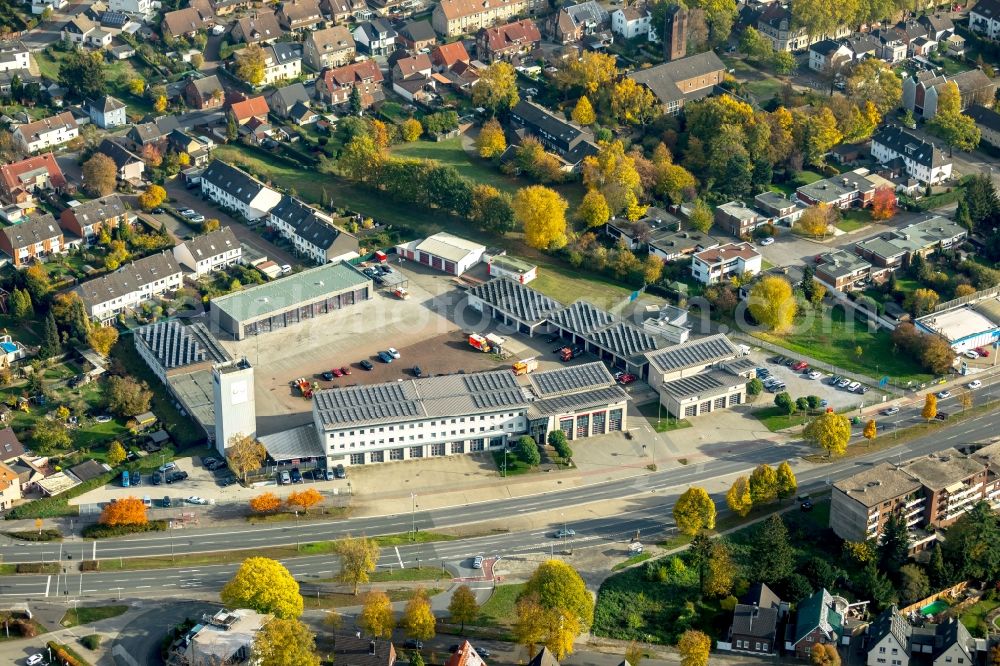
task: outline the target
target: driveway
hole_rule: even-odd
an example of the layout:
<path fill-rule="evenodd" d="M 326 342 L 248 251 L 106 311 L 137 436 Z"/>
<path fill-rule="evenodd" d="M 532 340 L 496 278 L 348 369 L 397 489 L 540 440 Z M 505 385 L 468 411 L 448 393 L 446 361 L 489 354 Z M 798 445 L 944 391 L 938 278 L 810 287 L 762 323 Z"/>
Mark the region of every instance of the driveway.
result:
<path fill-rule="evenodd" d="M 218 218 L 222 226 L 229 226 L 242 244 L 249 246 L 278 264 L 303 265 L 303 261 L 295 257 L 287 251 L 278 247 L 230 216 L 226 212 L 200 197 L 196 190 L 187 189 L 175 179 L 165 187 L 171 200 L 178 208 L 191 208 L 203 214 L 208 218 Z M 193 233 L 190 229 L 169 215 L 155 216 L 166 224 L 171 233 L 182 238 Z"/>

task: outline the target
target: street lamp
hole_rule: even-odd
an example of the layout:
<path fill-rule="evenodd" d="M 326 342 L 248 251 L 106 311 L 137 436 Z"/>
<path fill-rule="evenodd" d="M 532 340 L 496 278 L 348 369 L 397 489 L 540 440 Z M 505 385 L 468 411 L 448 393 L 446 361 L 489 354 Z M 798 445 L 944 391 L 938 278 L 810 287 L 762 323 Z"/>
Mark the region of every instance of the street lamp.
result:
<path fill-rule="evenodd" d="M 416 494 L 411 492 L 411 541 L 416 541 L 415 516 L 415 502 Z"/>

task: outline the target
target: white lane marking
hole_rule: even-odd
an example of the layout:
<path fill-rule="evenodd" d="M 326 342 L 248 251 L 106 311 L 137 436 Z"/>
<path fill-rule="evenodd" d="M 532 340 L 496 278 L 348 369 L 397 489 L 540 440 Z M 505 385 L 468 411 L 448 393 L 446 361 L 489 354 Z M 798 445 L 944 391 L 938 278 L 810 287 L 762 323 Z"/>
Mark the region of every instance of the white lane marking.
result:
<path fill-rule="evenodd" d="M 93 543 L 92 556 L 91 560 L 95 560 L 97 559 L 96 554 L 96 539 Z"/>
<path fill-rule="evenodd" d="M 402 557 L 401 557 L 398 546 L 396 546 L 395 549 L 396 555 L 399 562 L 400 568 L 405 568 Z"/>
<path fill-rule="evenodd" d="M 45 597 L 49 597 L 49 591 L 51 580 L 51 576 L 50 574 L 47 578 L 46 584 Z"/>

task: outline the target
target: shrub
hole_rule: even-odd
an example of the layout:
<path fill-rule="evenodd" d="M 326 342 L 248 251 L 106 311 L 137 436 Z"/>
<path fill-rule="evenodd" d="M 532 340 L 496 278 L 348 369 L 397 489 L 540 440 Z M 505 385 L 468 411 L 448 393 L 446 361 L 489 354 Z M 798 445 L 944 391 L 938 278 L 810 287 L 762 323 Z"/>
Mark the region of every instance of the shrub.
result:
<path fill-rule="evenodd" d="M 83 572 L 100 571 L 100 562 L 96 560 L 86 560 L 81 562 L 81 571 Z"/>
<path fill-rule="evenodd" d="M 85 666 L 85 662 L 81 659 L 66 646 L 54 641 L 49 641 L 46 646 L 51 652 L 55 663 L 63 664 L 66 666 Z"/>
<path fill-rule="evenodd" d="M 96 634 L 92 634 L 82 637 L 80 640 L 81 644 L 91 650 L 97 650 L 100 645 L 101 639 L 100 635 Z"/>
<path fill-rule="evenodd" d="M 58 573 L 59 569 L 59 565 L 56 563 L 46 563 L 34 562 L 32 563 L 17 563 L 15 569 L 16 573 L 21 574 L 35 574 Z"/>
<path fill-rule="evenodd" d="M 97 539 L 151 531 L 163 531 L 167 529 L 167 521 L 163 520 L 155 520 L 144 524 L 112 525 L 93 524 L 86 526 L 82 531 L 82 536 L 86 538 Z"/>
<path fill-rule="evenodd" d="M 62 533 L 56 529 L 45 529 L 40 531 L 36 530 L 9 532 L 4 533 L 10 538 L 19 540 L 37 542 L 62 540 Z"/>

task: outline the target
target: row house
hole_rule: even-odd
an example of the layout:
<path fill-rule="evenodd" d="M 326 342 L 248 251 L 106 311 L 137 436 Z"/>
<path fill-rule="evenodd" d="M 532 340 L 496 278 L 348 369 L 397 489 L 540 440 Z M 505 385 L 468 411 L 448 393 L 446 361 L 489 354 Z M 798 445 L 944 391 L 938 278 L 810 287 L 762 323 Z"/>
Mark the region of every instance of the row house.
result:
<path fill-rule="evenodd" d="M 301 32 L 313 29 L 324 19 L 317 0 L 284 0 L 276 12 L 279 24 L 284 29 L 293 32 Z"/>
<path fill-rule="evenodd" d="M 510 121 L 513 126 L 527 134 L 536 137 L 546 149 L 556 154 L 567 166 L 574 167 L 582 162 L 584 158 L 598 152 L 594 136 L 591 131 L 563 118 L 544 107 L 530 100 L 522 100 L 510 111 Z"/>
<path fill-rule="evenodd" d="M 310 96 L 303 83 L 295 83 L 270 91 L 267 95 L 268 106 L 273 114 L 280 118 L 291 118 L 293 114 L 292 110 L 298 106 L 308 107 L 310 100 Z"/>
<path fill-rule="evenodd" d="M 24 152 L 32 153 L 60 146 L 79 137 L 79 127 L 72 113 L 67 111 L 44 119 L 16 126 L 12 133 L 15 142 Z"/>
<path fill-rule="evenodd" d="M 353 20 L 358 20 L 362 15 L 370 13 L 367 7 L 365 0 L 321 0 L 320 5 L 321 11 L 335 24 L 347 23 Z"/>
<path fill-rule="evenodd" d="M 971 106 L 992 104 L 996 93 L 997 84 L 980 69 L 972 69 L 953 75 L 936 75 L 932 72 L 922 71 L 904 78 L 902 86 L 903 91 L 902 100 L 903 107 L 912 112 L 919 118 L 929 120 L 937 114 L 937 100 L 944 86 L 951 82 L 955 83 L 960 93 L 961 107 L 963 111 Z"/>
<path fill-rule="evenodd" d="M 438 45 L 432 50 L 430 55 L 432 64 L 435 71 L 443 71 L 451 68 L 455 65 L 460 63 L 469 64 L 471 59 L 464 45 L 461 41 L 458 41 L 447 44 Z"/>
<path fill-rule="evenodd" d="M 29 51 L 22 41 L 0 41 L 0 72 L 17 71 L 27 70 L 30 66 Z"/>
<path fill-rule="evenodd" d="M 501 26 L 486 28 L 479 31 L 476 40 L 477 54 L 480 60 L 486 63 L 491 63 L 497 60 L 510 61 L 530 53 L 540 45 L 541 35 L 534 21 L 530 19 L 523 20 Z"/>
<path fill-rule="evenodd" d="M 395 49 L 396 45 L 397 33 L 385 19 L 376 18 L 371 21 L 362 22 L 353 32 L 353 37 L 356 44 L 361 51 L 371 56 L 381 56 L 390 55 Z"/>
<path fill-rule="evenodd" d="M 280 201 L 281 195 L 243 171 L 219 160 L 213 160 L 201 174 L 200 185 L 202 193 L 222 207 L 235 211 L 250 221 L 262 218 Z"/>
<path fill-rule="evenodd" d="M 66 186 L 67 182 L 52 152 L 0 166 L 0 199 L 7 203 L 20 203 L 32 198 L 36 193 L 44 191 L 57 192 Z"/>
<path fill-rule="evenodd" d="M 992 40 L 997 40 L 1000 36 L 1000 0 L 981 0 L 969 11 L 969 27 L 970 31 L 984 36 Z"/>
<path fill-rule="evenodd" d="M 851 34 L 850 28 L 846 26 L 840 26 L 835 28 L 832 34 L 822 34 L 810 35 L 805 28 L 796 26 L 789 8 L 776 2 L 767 7 L 761 14 L 757 22 L 757 30 L 770 41 L 774 50 L 794 52 L 805 50 L 812 44 L 825 39 L 843 39 Z"/>
<path fill-rule="evenodd" d="M 528 13 L 528 0 L 496 0 L 492 2 L 484 2 L 477 0 L 443 0 L 434 7 L 432 14 L 432 25 L 439 34 L 449 38 L 466 34 L 473 34 L 483 28 L 508 21 L 519 15 Z"/>
<path fill-rule="evenodd" d="M 797 200 L 806 206 L 824 204 L 834 208 L 845 209 L 854 207 L 863 208 L 868 207 L 873 201 L 877 190 L 886 187 L 894 190 L 892 182 L 861 167 L 860 168 L 798 187 L 795 196 Z"/>
<path fill-rule="evenodd" d="M 746 275 L 755 275 L 760 272 L 762 265 L 762 257 L 749 242 L 727 244 L 693 254 L 691 261 L 691 272 L 694 278 L 703 284 L 709 285 L 727 281 L 730 277 L 738 277 Z"/>
<path fill-rule="evenodd" d="M 276 42 L 284 33 L 275 14 L 269 12 L 255 13 L 250 16 L 243 17 L 237 20 L 230 32 L 230 41 L 234 44 L 244 43 L 248 44 L 268 44 Z"/>
<path fill-rule="evenodd" d="M 45 213 L 30 216 L 19 224 L 0 229 L 0 250 L 10 256 L 14 266 L 20 268 L 34 260 L 65 251 L 65 242 L 63 232 L 52 215 Z"/>
<path fill-rule="evenodd" d="M 356 237 L 336 227 L 329 216 L 293 197 L 285 195 L 278 204 L 269 211 L 268 224 L 291 242 L 297 252 L 320 264 L 345 261 L 358 256 L 359 243 Z"/>
<path fill-rule="evenodd" d="M 855 253 L 869 261 L 876 267 L 892 270 L 907 266 L 916 254 L 926 257 L 938 251 L 947 250 L 964 242 L 968 235 L 968 230 L 954 221 L 938 215 L 930 215 L 924 219 L 879 235 L 857 242 L 854 248 Z"/>
<path fill-rule="evenodd" d="M 321 30 L 313 31 L 308 34 L 304 42 L 304 54 L 307 65 L 318 71 L 328 67 L 340 67 L 354 60 L 356 53 L 356 43 L 350 31 L 345 26 L 334 26 Z"/>
<path fill-rule="evenodd" d="M 182 37 L 191 37 L 200 31 L 207 29 L 213 23 L 212 16 L 203 14 L 200 10 L 194 7 L 188 7 L 183 9 L 167 12 L 162 16 L 161 29 L 164 37 L 176 39 Z"/>
<path fill-rule="evenodd" d="M 885 610 L 866 628 L 863 649 L 867 655 L 865 663 L 869 666 L 891 665 L 896 666 L 971 666 L 979 662 L 976 641 L 962 623 L 956 617 L 950 617 L 937 624 L 920 621 L 919 626 L 911 626 L 894 605 Z"/>
<path fill-rule="evenodd" d="M 223 16 L 231 14 L 237 11 L 249 10 L 253 4 L 251 0 L 209 0 L 209 4 L 211 8 L 216 16 Z"/>
<path fill-rule="evenodd" d="M 928 142 L 896 125 L 882 126 L 873 136 L 871 144 L 871 156 L 881 164 L 890 167 L 898 165 L 911 177 L 923 185 L 935 185 L 951 179 L 953 163 L 932 143 Z"/>
<path fill-rule="evenodd" d="M 196 278 L 221 270 L 240 262 L 242 258 L 242 247 L 232 230 L 227 226 L 212 232 L 187 240 L 173 248 L 173 256 L 176 262 L 193 272 Z"/>
<path fill-rule="evenodd" d="M 376 61 L 371 59 L 335 68 L 325 69 L 317 80 L 315 88 L 317 98 L 323 102 L 335 106 L 348 103 L 353 89 L 357 88 L 360 94 L 362 107 L 367 109 L 376 102 L 385 98 L 382 89 L 384 77 Z"/>
<path fill-rule="evenodd" d="M 995 148 L 1000 148 L 1000 115 L 991 108 L 984 106 L 977 105 L 967 109 L 966 114 L 974 120 L 981 133 L 981 141 Z"/>
<path fill-rule="evenodd" d="M 303 49 L 301 44 L 285 42 L 277 42 L 263 47 L 265 61 L 264 76 L 260 86 L 269 86 L 281 81 L 295 79 L 302 75 Z"/>
<path fill-rule="evenodd" d="M 65 209 L 60 216 L 60 226 L 65 230 L 81 238 L 87 243 L 93 243 L 103 231 L 110 231 L 118 227 L 128 224 L 128 211 L 124 203 L 118 195 L 110 195 L 78 204 Z"/>
<path fill-rule="evenodd" d="M 141 304 L 177 290 L 183 285 L 182 272 L 169 249 L 156 254 L 130 262 L 112 273 L 86 281 L 74 289 L 84 303 L 88 315 L 105 325 L 121 313 L 133 310 Z"/>

